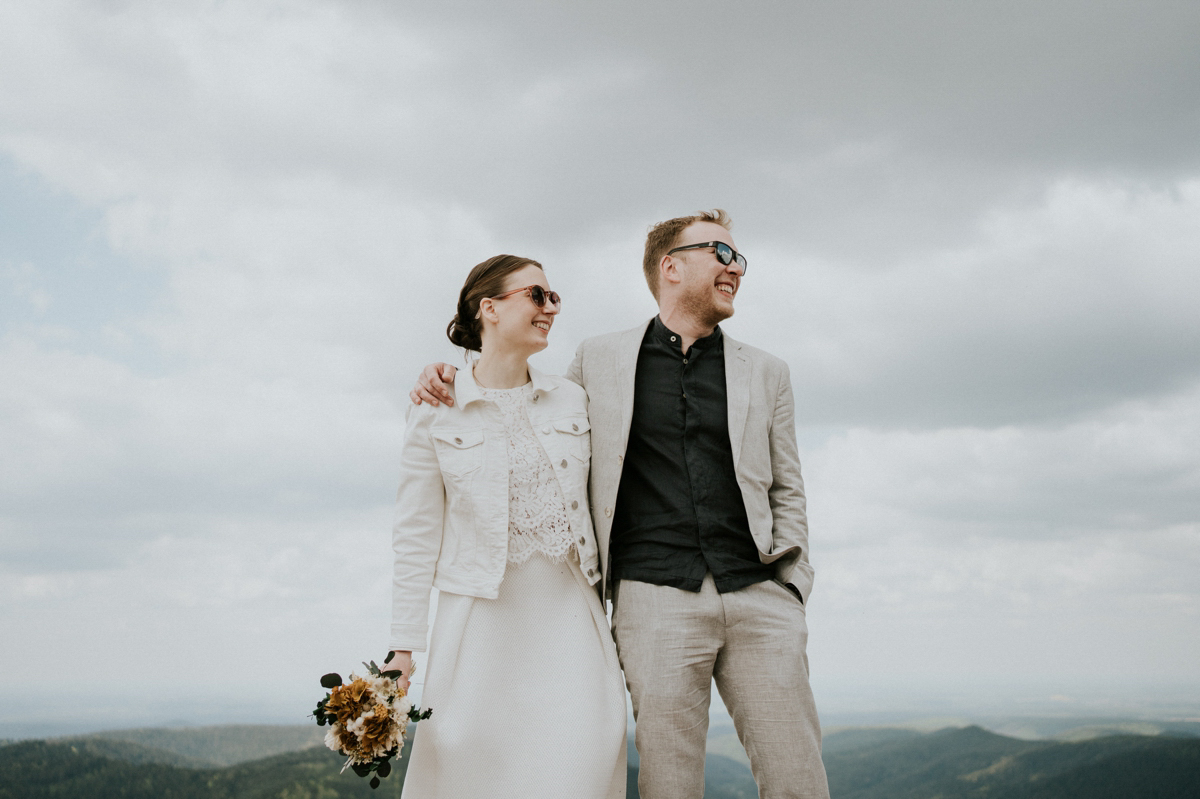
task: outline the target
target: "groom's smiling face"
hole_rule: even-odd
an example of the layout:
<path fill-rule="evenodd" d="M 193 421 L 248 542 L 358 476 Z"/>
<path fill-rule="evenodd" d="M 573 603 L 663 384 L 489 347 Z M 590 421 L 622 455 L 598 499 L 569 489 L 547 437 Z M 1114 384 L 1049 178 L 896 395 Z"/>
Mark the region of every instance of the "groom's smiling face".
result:
<path fill-rule="evenodd" d="M 670 257 L 677 259 L 679 272 L 682 278 L 680 303 L 689 316 L 706 327 L 712 327 L 734 314 L 734 299 L 740 286 L 742 270 L 735 260 L 728 265 L 722 264 L 712 248 L 680 251 Z M 681 232 L 675 246 L 712 241 L 724 242 L 736 250 L 731 234 L 726 228 L 713 222 L 699 221 L 690 225 Z"/>

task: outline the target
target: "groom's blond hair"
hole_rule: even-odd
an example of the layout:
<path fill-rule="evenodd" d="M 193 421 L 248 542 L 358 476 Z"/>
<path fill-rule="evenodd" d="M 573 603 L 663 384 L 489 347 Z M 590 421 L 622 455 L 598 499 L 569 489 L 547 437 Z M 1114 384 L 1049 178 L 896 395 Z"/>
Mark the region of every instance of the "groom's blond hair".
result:
<path fill-rule="evenodd" d="M 730 217 L 722 208 L 699 212 L 695 215 L 670 219 L 652 226 L 648 233 L 645 246 L 643 265 L 644 274 L 652 295 L 658 300 L 659 293 L 659 264 L 663 256 L 678 243 L 678 237 L 686 228 L 697 222 L 712 222 L 720 225 L 727 230 L 731 230 L 732 224 Z"/>

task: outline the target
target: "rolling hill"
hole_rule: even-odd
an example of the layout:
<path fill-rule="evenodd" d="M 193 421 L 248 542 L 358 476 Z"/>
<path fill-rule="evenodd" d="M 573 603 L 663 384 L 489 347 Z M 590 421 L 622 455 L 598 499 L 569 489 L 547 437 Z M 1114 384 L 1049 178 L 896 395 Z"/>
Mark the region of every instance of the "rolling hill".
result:
<path fill-rule="evenodd" d="M 1017 739 L 972 726 L 925 733 L 899 728 L 850 728 L 826 735 L 824 755 L 833 799 L 1168 799 L 1200 798 L 1200 737 L 1181 735 L 1114 735 L 1077 741 Z M 0 799 L 109 799 L 333 799 L 363 796 L 390 797 L 399 795 L 406 757 L 378 791 L 371 791 L 366 781 L 341 770 L 343 758 L 314 743 L 319 728 L 223 727 L 124 731 L 48 741 L 34 740 L 0 744 Z M 758 795 L 749 768 L 737 758 L 710 750 L 706 766 L 706 799 L 752 799 Z M 636 799 L 637 754 L 630 746 L 629 799 Z M 728 749 L 730 730 L 713 729 L 714 748 Z"/>
<path fill-rule="evenodd" d="M 1186 799 L 1200 796 L 1200 739 L 1157 736 L 1111 736 L 1079 742 L 1029 741 L 1005 737 L 974 726 L 921 735 L 896 737 L 854 747 L 831 746 L 824 757 L 834 799 L 969 799 Z"/>

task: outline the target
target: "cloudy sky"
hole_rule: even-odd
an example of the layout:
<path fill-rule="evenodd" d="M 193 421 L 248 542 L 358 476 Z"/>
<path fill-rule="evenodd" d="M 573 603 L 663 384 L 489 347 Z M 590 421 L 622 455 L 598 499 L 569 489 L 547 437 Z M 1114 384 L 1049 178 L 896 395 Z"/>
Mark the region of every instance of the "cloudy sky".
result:
<path fill-rule="evenodd" d="M 655 311 L 638 269 L 647 225 L 701 208 L 726 207 L 750 266 L 728 333 L 786 358 L 792 367 L 817 579 L 809 610 L 814 688 L 827 719 L 933 712 L 1141 713 L 1200 717 L 1200 80 L 1200 9 L 1192 2 L 562 2 L 494 0 L 195 3 L 23 0 L 0 4 L 0 679 L 0 733 L 184 721 L 302 721 L 319 693 L 316 677 L 383 654 L 389 619 L 389 529 L 407 390 L 423 363 L 459 359 L 442 334 L 468 267 L 500 251 L 539 258 L 566 304 L 539 368 L 563 370 L 582 337 L 638 324 Z"/>

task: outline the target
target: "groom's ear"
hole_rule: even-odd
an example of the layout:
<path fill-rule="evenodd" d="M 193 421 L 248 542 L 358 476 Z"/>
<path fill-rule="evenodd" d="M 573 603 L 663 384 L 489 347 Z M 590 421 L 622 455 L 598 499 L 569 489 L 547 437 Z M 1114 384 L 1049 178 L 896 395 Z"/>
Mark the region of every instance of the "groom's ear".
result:
<path fill-rule="evenodd" d="M 678 283 L 682 281 L 682 276 L 679 270 L 679 263 L 677 259 L 670 255 L 665 255 L 660 259 L 659 266 L 659 276 L 660 292 L 663 282 Z"/>

